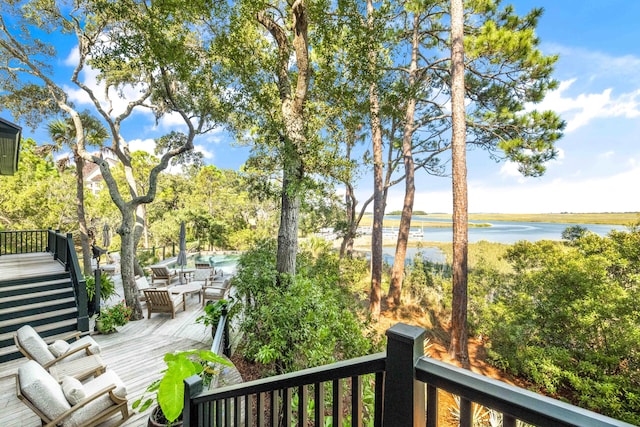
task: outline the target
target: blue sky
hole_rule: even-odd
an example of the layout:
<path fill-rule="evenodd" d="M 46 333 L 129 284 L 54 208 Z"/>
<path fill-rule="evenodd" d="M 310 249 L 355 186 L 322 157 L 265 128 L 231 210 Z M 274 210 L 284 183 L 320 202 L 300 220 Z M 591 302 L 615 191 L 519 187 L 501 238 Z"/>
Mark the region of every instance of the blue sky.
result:
<path fill-rule="evenodd" d="M 556 144 L 560 154 L 557 159 L 549 163 L 546 174 L 539 178 L 522 178 L 512 164 L 493 162 L 483 151 L 472 151 L 468 153 L 469 212 L 534 213 L 557 212 L 609 212 L 640 211 L 638 184 L 640 180 L 640 26 L 636 23 L 640 14 L 640 0 L 515 0 L 510 2 L 521 15 L 533 7 L 543 7 L 545 11 L 537 30 L 543 53 L 560 55 L 554 76 L 560 83 L 560 88 L 547 96 L 540 108 L 556 110 L 567 123 L 564 137 Z M 199 137 L 195 149 L 202 151 L 207 162 L 222 168 L 237 169 L 246 159 L 248 148 L 234 146 L 223 131 Z M 450 180 L 419 174 L 416 179 L 417 191 L 415 209 L 430 212 L 452 212 Z M 134 122 L 123 129 L 123 135 L 130 143 L 132 149 L 152 150 L 154 138 L 172 129 L 179 121 L 168 118 L 156 126 L 150 115 L 138 113 Z M 73 62 L 73 44 L 60 44 L 58 48 L 60 74 Z M 401 209 L 403 189 L 399 187 L 390 191 L 387 210 Z M 359 199 L 366 199 L 372 186 L 368 176 L 358 184 Z M 86 96 L 69 84 L 72 97 L 79 106 L 88 101 Z M 41 142 L 44 137 L 42 131 L 34 133 L 25 128 L 23 133 Z M 86 81 L 91 82 L 91 72 L 84 75 Z"/>

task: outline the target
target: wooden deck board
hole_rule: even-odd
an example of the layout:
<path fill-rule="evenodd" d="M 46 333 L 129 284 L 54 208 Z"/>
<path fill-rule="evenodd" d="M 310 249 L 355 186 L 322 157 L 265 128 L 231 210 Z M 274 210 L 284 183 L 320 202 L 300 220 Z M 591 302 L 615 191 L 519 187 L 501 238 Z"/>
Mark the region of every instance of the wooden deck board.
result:
<path fill-rule="evenodd" d="M 48 274 L 64 273 L 65 269 L 61 263 L 57 262 L 53 262 L 53 255 L 44 251 L 43 253 L 22 254 L 12 255 L 4 255 L 0 256 L 0 281 L 32 277 Z"/>
<path fill-rule="evenodd" d="M 166 352 L 196 348 L 210 348 L 212 340 L 209 328 L 195 323 L 195 319 L 204 312 L 197 297 L 187 296 L 187 311 L 178 310 L 175 320 L 168 314 L 152 314 L 151 318 L 133 322 L 118 328 L 118 332 L 107 335 L 93 335 L 94 339 L 101 345 L 102 351 L 101 355 L 108 368 L 114 370 L 127 386 L 129 406 L 138 398 L 152 381 L 160 377 L 164 364 L 163 357 Z M 15 379 L 4 377 L 17 372 L 18 366 L 26 360 L 24 358 L 0 364 L 0 399 L 0 426 L 5 427 L 34 427 L 40 425 L 39 420 L 15 395 Z M 145 426 L 149 410 L 142 414 L 134 414 L 123 426 Z M 102 424 L 106 427 L 114 423 L 117 417 L 113 417 L 113 421 Z M 116 289 L 123 296 L 121 287 L 116 281 Z M 146 317 L 146 309 L 143 302 L 143 311 Z"/>

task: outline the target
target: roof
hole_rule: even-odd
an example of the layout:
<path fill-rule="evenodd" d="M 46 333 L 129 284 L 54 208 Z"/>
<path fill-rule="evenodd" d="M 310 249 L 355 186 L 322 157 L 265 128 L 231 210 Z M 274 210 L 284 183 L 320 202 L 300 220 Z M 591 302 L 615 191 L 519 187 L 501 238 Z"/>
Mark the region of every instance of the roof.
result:
<path fill-rule="evenodd" d="M 10 122 L 0 118 L 0 175 L 13 175 L 16 171 L 18 167 L 18 163 L 20 147 L 21 133 L 22 128 Z"/>

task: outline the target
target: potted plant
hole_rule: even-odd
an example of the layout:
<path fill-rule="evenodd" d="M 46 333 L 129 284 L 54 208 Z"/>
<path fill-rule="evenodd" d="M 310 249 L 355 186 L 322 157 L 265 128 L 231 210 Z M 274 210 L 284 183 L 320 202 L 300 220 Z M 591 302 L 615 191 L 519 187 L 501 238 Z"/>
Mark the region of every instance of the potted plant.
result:
<path fill-rule="evenodd" d="M 103 271 L 100 276 L 100 300 L 105 301 L 115 295 L 117 295 L 114 281 L 111 276 L 110 276 Z M 92 275 L 87 275 L 85 278 L 89 315 L 92 316 L 95 312 L 95 277 Z"/>
<path fill-rule="evenodd" d="M 116 327 L 125 325 L 129 320 L 132 313 L 132 309 L 126 306 L 124 301 L 122 301 L 114 306 L 102 308 L 96 320 L 96 327 L 99 332 L 105 334 L 111 333 L 116 331 Z"/>
<path fill-rule="evenodd" d="M 235 306 L 233 298 L 231 297 L 228 299 L 221 299 L 214 302 L 208 302 L 204 308 L 204 314 L 196 318 L 196 323 L 200 323 L 212 327 L 212 337 L 215 336 L 217 326 L 221 317 L 225 312 L 231 315 L 235 312 Z"/>
<path fill-rule="evenodd" d="M 216 366 L 221 365 L 232 366 L 229 361 L 209 350 L 189 350 L 165 354 L 164 359 L 167 366 L 161 378 L 151 383 L 140 398 L 133 402 L 132 407 L 142 412 L 147 410 L 155 401 L 157 405 L 151 412 L 148 422 L 148 427 L 163 426 L 177 426 L 182 425 L 182 414 L 184 407 L 184 379 L 196 375 L 201 377 L 205 388 L 209 386 L 213 377 L 218 374 Z M 155 392 L 155 396 L 148 395 Z"/>

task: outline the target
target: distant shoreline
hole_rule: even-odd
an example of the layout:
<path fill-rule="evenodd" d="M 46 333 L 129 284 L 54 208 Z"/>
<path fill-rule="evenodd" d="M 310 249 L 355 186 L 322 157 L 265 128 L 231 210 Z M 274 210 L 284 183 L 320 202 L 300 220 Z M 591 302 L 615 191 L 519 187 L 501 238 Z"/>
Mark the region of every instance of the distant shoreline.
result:
<path fill-rule="evenodd" d="M 524 222 L 542 222 L 576 224 L 587 224 L 628 225 L 640 222 L 640 212 L 631 212 L 627 213 L 559 213 L 537 214 L 521 214 L 475 213 L 469 214 L 469 220 L 476 221 L 501 221 Z M 432 219 L 451 219 L 451 214 L 436 213 L 424 215 L 413 215 L 412 227 L 424 226 L 433 227 L 451 227 L 451 223 L 447 223 L 430 221 Z M 399 226 L 399 220 L 385 219 L 383 226 L 388 227 Z M 371 226 L 372 215 L 365 215 L 360 224 L 362 226 Z M 470 224 L 471 226 L 490 226 L 487 224 Z"/>

